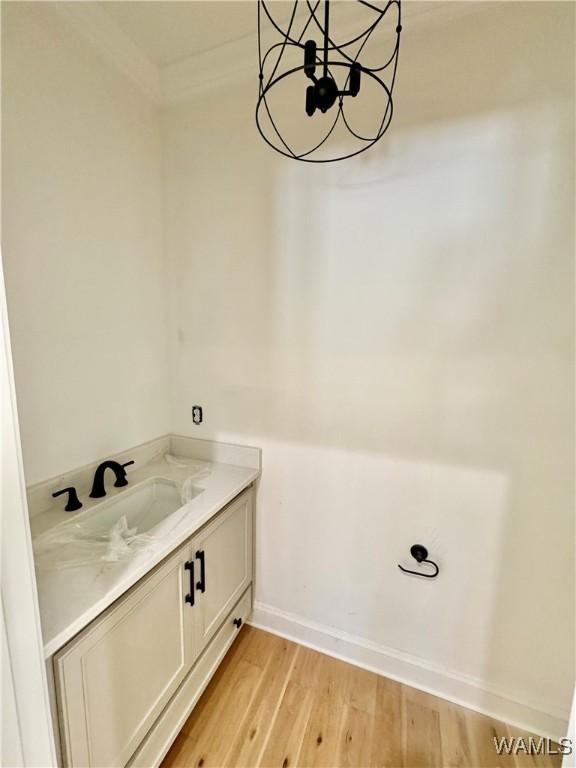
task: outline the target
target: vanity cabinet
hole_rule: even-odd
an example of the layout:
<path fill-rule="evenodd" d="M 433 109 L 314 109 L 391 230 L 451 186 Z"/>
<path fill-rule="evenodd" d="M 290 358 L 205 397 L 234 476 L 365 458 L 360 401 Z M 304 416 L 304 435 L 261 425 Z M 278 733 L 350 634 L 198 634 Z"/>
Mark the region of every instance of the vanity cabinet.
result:
<path fill-rule="evenodd" d="M 187 677 L 194 679 L 194 668 L 201 655 L 210 656 L 210 643 L 227 619 L 233 629 L 232 610 L 240 604 L 245 618 L 249 613 L 245 594 L 252 581 L 252 493 L 249 488 L 202 529 L 54 656 L 54 667 L 64 764 L 71 767 L 88 766 L 124 767 L 160 718 Z"/>

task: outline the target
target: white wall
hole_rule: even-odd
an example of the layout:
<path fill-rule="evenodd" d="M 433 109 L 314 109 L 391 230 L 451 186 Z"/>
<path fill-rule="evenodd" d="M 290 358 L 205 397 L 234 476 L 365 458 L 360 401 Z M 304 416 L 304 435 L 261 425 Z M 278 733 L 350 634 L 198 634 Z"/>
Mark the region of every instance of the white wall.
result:
<path fill-rule="evenodd" d="M 3 251 L 26 477 L 28 485 L 165 433 L 168 426 L 166 333 L 162 244 L 161 147 L 158 109 L 148 102 L 112 65 L 106 62 L 46 3 L 2 3 Z"/>
<path fill-rule="evenodd" d="M 279 617 L 295 632 L 320 623 L 322 632 L 355 636 L 352 642 L 438 672 L 449 680 L 494 692 L 524 723 L 547 729 L 546 715 L 567 719 L 573 678 L 573 245 L 573 7 L 566 3 L 490 3 L 454 21 L 404 32 L 393 129 L 375 149 L 352 162 L 316 168 L 277 157 L 258 138 L 253 118 L 256 83 L 238 84 L 167 110 L 165 117 L 166 177 L 166 244 L 170 265 L 172 430 L 264 446 L 264 470 L 259 497 L 257 598 L 264 621 Z M 413 542 L 426 543 L 442 570 L 434 583 L 403 576 L 397 568 Z M 205 425 L 194 429 L 189 416 L 192 403 L 205 405 Z"/>

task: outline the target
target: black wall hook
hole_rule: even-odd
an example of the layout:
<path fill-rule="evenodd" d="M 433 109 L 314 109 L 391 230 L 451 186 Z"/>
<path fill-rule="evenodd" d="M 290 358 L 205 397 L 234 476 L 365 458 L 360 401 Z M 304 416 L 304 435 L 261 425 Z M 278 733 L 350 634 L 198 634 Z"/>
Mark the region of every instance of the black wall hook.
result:
<path fill-rule="evenodd" d="M 415 560 L 419 563 L 427 563 L 434 568 L 434 572 L 428 573 L 421 571 L 415 571 L 404 568 L 402 565 L 398 564 L 398 568 L 402 571 L 406 573 L 427 578 L 435 578 L 439 573 L 439 568 L 437 564 L 428 558 L 428 549 L 422 545 L 415 544 L 410 548 L 410 553 Z"/>

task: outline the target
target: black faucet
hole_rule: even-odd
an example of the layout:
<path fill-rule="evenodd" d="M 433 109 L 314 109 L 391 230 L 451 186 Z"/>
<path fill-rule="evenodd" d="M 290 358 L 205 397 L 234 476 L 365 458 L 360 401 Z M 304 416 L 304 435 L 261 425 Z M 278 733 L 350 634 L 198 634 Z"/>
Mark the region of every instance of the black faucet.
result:
<path fill-rule="evenodd" d="M 134 464 L 134 461 L 129 461 L 123 464 L 120 464 L 113 460 L 108 460 L 101 463 L 97 468 L 95 472 L 92 489 L 89 495 L 92 498 L 100 498 L 106 495 L 104 484 L 104 477 L 106 469 L 110 469 L 114 471 L 116 478 L 114 485 L 116 487 L 122 487 L 128 485 L 128 481 L 126 475 L 125 467 Z"/>
<path fill-rule="evenodd" d="M 51 495 L 56 498 L 65 493 L 69 493 L 68 494 L 67 502 L 65 507 L 65 511 L 75 511 L 79 510 L 84 505 L 79 501 L 76 489 L 73 487 L 67 487 L 56 492 Z"/>

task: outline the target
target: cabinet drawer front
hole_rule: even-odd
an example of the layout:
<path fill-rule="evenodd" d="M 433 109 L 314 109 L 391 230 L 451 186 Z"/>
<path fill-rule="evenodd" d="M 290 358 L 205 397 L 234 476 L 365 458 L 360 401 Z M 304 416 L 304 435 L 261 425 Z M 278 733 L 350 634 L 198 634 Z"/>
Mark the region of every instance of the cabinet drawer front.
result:
<path fill-rule="evenodd" d="M 94 766 L 112 768 L 125 764 L 161 710 L 174 692 L 189 668 L 191 653 L 189 610 L 184 601 L 183 574 L 184 557 L 180 555 L 171 559 L 113 610 L 66 647 L 55 659 L 55 669 L 61 707 L 67 766 Z"/>
<path fill-rule="evenodd" d="M 243 494 L 209 525 L 193 543 L 199 564 L 204 560 L 204 592 L 197 593 L 198 613 L 196 619 L 196 649 L 198 653 L 204 648 L 252 580 L 252 492 L 249 490 Z M 202 568 L 197 569 L 202 582 Z"/>

